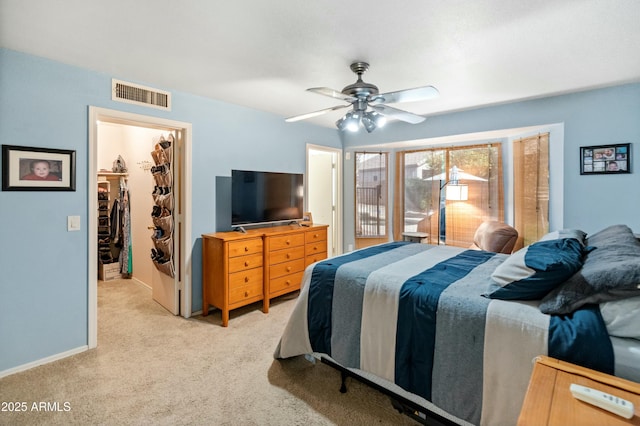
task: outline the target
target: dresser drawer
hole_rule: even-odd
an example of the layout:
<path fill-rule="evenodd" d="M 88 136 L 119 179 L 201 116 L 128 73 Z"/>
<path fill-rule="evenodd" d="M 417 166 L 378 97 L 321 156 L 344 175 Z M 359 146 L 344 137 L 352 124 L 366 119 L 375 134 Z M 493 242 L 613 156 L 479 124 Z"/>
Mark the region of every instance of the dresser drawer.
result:
<path fill-rule="evenodd" d="M 305 261 L 305 267 L 310 265 L 311 264 L 327 258 L 327 253 L 325 252 L 319 252 L 321 253 L 317 253 L 306 256 Z"/>
<path fill-rule="evenodd" d="M 309 244 L 315 241 L 326 241 L 327 239 L 327 232 L 326 227 L 325 229 L 321 229 L 310 231 L 305 232 L 305 243 Z"/>
<path fill-rule="evenodd" d="M 244 256 L 229 258 L 228 263 L 229 272 L 232 273 L 260 267 L 263 265 L 263 258 L 262 253 L 258 253 L 260 254 L 255 254 Z"/>
<path fill-rule="evenodd" d="M 233 288 L 229 288 L 229 305 L 232 305 L 240 303 L 245 304 L 252 303 L 263 299 L 263 288 L 262 282 L 257 283 Z"/>
<path fill-rule="evenodd" d="M 302 258 L 305 256 L 305 252 L 303 246 L 298 246 L 296 247 L 273 251 L 269 253 L 269 264 L 273 265 L 293 260 Z"/>
<path fill-rule="evenodd" d="M 305 258 L 301 258 L 295 260 L 271 266 L 270 269 L 270 278 L 274 278 L 298 272 L 303 272 L 305 265 Z"/>
<path fill-rule="evenodd" d="M 255 238 L 246 240 L 229 242 L 228 247 L 229 257 L 234 257 L 247 255 L 252 254 L 262 253 L 263 242 L 261 238 Z"/>
<path fill-rule="evenodd" d="M 312 242 L 305 245 L 305 255 L 307 256 L 327 251 L 327 245 L 326 241 L 320 241 L 316 242 Z"/>
<path fill-rule="evenodd" d="M 302 246 L 305 244 L 305 237 L 301 232 L 296 234 L 291 234 L 274 237 L 270 237 L 270 247 L 270 251 L 283 249 L 291 247 Z"/>
<path fill-rule="evenodd" d="M 273 294 L 281 291 L 286 290 L 285 292 L 293 291 L 299 289 L 303 276 L 303 272 L 299 272 L 294 274 L 272 279 L 270 281 L 270 293 Z"/>
<path fill-rule="evenodd" d="M 248 285 L 258 285 L 262 286 L 263 278 L 263 267 L 258 267 L 260 268 L 256 268 L 234 273 L 229 274 L 229 279 L 228 284 L 230 290 L 236 288 Z"/>

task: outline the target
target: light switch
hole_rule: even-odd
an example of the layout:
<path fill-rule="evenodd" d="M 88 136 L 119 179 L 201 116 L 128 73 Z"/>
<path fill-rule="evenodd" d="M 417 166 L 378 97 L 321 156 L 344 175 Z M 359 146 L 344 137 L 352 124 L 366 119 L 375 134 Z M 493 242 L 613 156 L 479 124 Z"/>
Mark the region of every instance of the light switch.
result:
<path fill-rule="evenodd" d="M 81 222 L 80 216 L 68 216 L 67 221 L 68 227 L 68 231 L 78 231 L 80 230 Z"/>

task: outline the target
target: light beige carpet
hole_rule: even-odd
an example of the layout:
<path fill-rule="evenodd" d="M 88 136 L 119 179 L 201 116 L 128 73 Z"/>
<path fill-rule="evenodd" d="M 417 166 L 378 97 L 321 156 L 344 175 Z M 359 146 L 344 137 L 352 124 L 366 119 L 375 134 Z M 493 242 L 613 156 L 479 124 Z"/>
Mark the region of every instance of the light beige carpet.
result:
<path fill-rule="evenodd" d="M 302 357 L 275 361 L 272 356 L 297 295 L 276 299 L 266 315 L 261 312 L 261 303 L 232 311 L 228 329 L 220 326 L 220 312 L 216 310 L 206 317 L 199 316 L 189 319 L 173 316 L 152 300 L 150 289 L 130 280 L 99 282 L 99 321 L 98 348 L 0 379 L 0 402 L 26 402 L 26 412 L 0 412 L 0 425 L 136 424 L 175 425 L 367 425 L 375 424 L 414 425 L 415 421 L 395 411 L 386 396 L 351 379 L 346 394 L 339 393 L 340 373 L 321 363 L 312 364 Z M 34 411 L 34 401 L 36 406 L 50 409 L 58 407 L 60 411 Z"/>

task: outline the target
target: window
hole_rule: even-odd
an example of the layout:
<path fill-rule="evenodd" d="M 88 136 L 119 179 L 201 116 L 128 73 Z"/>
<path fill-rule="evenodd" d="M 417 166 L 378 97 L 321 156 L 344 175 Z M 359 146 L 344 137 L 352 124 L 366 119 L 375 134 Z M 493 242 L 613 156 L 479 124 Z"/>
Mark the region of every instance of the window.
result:
<path fill-rule="evenodd" d="M 398 152 L 396 159 L 396 199 L 394 204 L 396 221 L 394 238 L 400 241 L 402 232 L 415 231 L 429 233 L 428 241 L 432 244 L 444 243 L 451 245 L 466 247 L 472 244 L 475 231 L 484 220 L 504 220 L 503 184 L 501 156 L 501 144 L 495 144 L 428 149 L 416 151 Z M 453 198 L 453 190 L 457 190 L 458 196 Z M 466 186 L 461 194 L 461 187 L 455 184 Z"/>
<path fill-rule="evenodd" d="M 355 219 L 356 244 L 358 248 L 377 243 L 381 240 L 387 241 L 386 213 L 387 209 L 387 184 L 388 180 L 387 163 L 387 153 L 377 153 L 355 152 L 355 206 L 356 210 Z M 369 239 L 367 242 L 362 239 Z"/>

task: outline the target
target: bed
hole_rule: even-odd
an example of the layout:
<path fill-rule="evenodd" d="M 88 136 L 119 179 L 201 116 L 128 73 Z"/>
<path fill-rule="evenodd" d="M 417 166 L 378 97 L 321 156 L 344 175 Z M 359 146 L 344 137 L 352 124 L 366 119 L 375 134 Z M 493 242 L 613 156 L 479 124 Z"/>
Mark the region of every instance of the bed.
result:
<path fill-rule="evenodd" d="M 549 233 L 539 241 L 511 255 L 452 247 L 400 242 L 382 244 L 335 257 L 309 266 L 305 271 L 301 292 L 274 355 L 277 359 L 311 354 L 420 404 L 427 413 L 435 412 L 456 424 L 515 424 L 522 404 L 532 369 L 532 360 L 539 355 L 546 355 L 640 382 L 640 261 L 640 243 L 626 225 L 613 225 L 589 237 L 580 230 L 565 230 Z"/>

